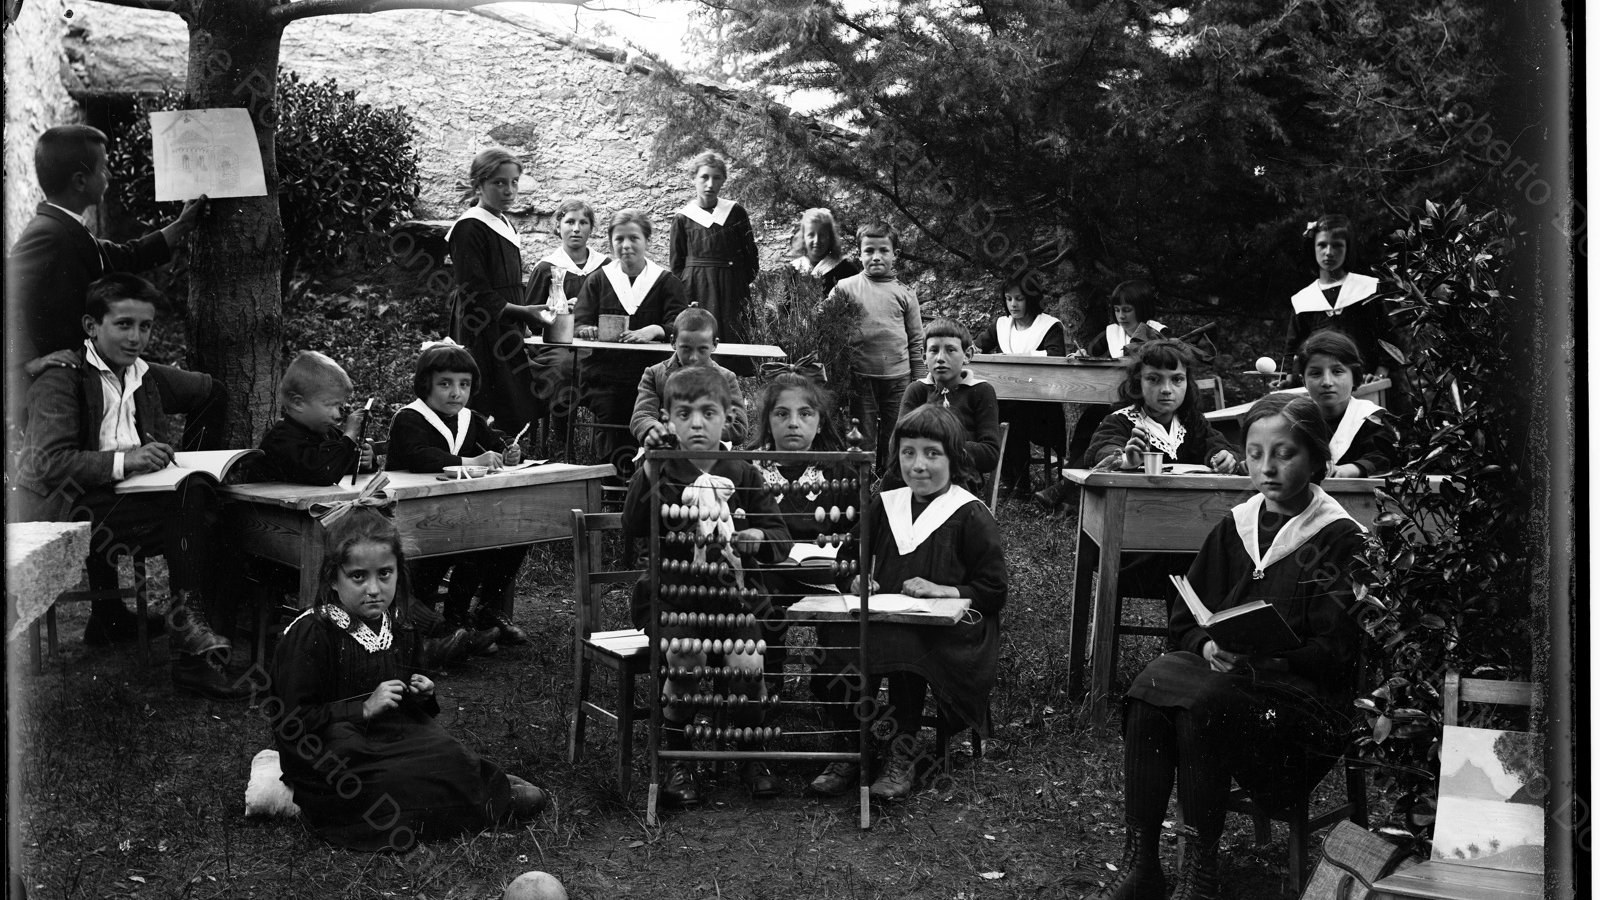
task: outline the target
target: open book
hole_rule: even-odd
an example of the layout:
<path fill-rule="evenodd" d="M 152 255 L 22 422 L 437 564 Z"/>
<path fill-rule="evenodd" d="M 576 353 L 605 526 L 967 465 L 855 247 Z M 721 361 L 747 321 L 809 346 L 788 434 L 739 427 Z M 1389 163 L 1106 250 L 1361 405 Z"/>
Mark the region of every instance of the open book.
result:
<path fill-rule="evenodd" d="M 129 476 L 116 484 L 115 492 L 121 494 L 149 492 L 172 491 L 186 478 L 199 475 L 211 478 L 220 483 L 240 460 L 263 455 L 259 449 L 224 450 L 177 452 L 171 465 L 159 471 Z"/>
<path fill-rule="evenodd" d="M 797 563 L 815 565 L 826 565 L 836 560 L 840 547 L 836 545 L 825 547 L 819 546 L 813 542 L 801 541 L 796 541 L 792 546 L 787 558 Z"/>
<path fill-rule="evenodd" d="M 1275 607 L 1263 601 L 1256 601 L 1215 613 L 1208 611 L 1184 574 L 1168 576 L 1198 623 L 1219 646 L 1231 652 L 1252 655 L 1271 655 L 1297 647 L 1303 642 Z"/>
<path fill-rule="evenodd" d="M 872 594 L 868 601 L 872 620 L 878 620 L 953 625 L 964 616 L 972 602 L 967 598 L 916 598 L 903 594 L 885 594 Z M 825 594 L 805 597 L 790 607 L 789 614 L 792 618 L 853 618 L 859 616 L 860 599 L 856 594 Z"/>

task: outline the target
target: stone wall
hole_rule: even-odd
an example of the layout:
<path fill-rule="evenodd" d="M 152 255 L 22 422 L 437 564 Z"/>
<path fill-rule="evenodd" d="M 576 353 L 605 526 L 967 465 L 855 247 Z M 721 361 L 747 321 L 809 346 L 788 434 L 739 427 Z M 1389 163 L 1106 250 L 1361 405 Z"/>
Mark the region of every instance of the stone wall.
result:
<path fill-rule="evenodd" d="M 564 197 L 581 196 L 597 209 L 602 226 L 612 212 L 625 206 L 645 209 L 658 226 L 653 255 L 665 262 L 670 216 L 689 198 L 689 178 L 681 166 L 653 167 L 649 149 L 658 124 L 643 112 L 635 94 L 645 75 L 629 67 L 623 54 L 550 29 L 502 7 L 495 14 L 418 10 L 306 19 L 289 26 L 284 35 L 281 64 L 308 79 L 332 78 L 370 104 L 402 108 L 414 117 L 423 181 L 418 217 L 452 219 L 466 207 L 460 196 L 471 157 L 484 146 L 503 145 L 525 161 L 527 176 L 515 215 L 524 233 L 524 256 L 529 265 L 555 245 L 550 215 Z M 88 4 L 82 33 L 73 40 L 89 90 L 150 90 L 182 86 L 188 32 L 176 16 Z M 758 238 L 771 265 L 782 259 L 795 216 L 786 210 Z M 739 198 L 739 175 L 736 160 L 726 195 Z"/>
<path fill-rule="evenodd" d="M 4 32 L 4 71 L 6 104 L 4 154 L 5 199 L 4 208 L 4 246 L 9 249 L 43 197 L 37 185 L 32 162 L 33 149 L 39 135 L 50 126 L 80 121 L 77 105 L 68 94 L 68 82 L 73 77 L 62 49 L 69 25 L 66 0 L 26 0 L 17 19 Z"/>

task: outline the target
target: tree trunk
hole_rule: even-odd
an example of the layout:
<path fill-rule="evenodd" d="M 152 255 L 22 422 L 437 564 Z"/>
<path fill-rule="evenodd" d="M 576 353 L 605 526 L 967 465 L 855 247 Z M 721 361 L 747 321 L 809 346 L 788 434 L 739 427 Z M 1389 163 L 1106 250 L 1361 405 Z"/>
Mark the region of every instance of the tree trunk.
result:
<path fill-rule="evenodd" d="M 214 200 L 193 235 L 189 282 L 192 365 L 219 378 L 229 391 L 229 420 L 226 447 L 254 447 L 272 420 L 276 387 L 282 372 L 283 317 L 280 276 L 285 248 L 277 199 L 278 179 L 275 158 L 275 137 L 278 115 L 275 92 L 282 29 L 265 19 L 266 0 L 198 0 L 189 15 L 190 47 L 187 81 L 190 102 L 194 108 L 244 107 L 251 112 L 265 173 L 267 196 Z"/>

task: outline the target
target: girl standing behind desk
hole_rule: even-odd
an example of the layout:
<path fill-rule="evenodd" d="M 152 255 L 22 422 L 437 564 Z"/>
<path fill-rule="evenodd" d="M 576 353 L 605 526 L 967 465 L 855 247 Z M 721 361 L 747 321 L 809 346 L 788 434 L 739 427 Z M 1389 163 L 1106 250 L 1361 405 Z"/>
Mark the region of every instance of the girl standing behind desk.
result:
<path fill-rule="evenodd" d="M 1005 310 L 976 341 L 980 352 L 1016 355 L 1037 355 L 1064 357 L 1067 353 L 1064 327 L 1060 320 L 1042 312 L 1042 297 L 1033 286 L 1027 272 L 1005 283 L 1002 297 Z M 1013 430 L 1008 439 L 1000 470 L 1003 474 L 1003 495 L 1025 498 L 1032 492 L 1028 469 L 1031 456 L 1030 445 L 1037 443 L 1064 457 L 1066 449 L 1065 421 L 1061 403 L 1000 400 L 1000 421 L 1012 423 Z"/>
<path fill-rule="evenodd" d="M 760 264 L 750 217 L 740 203 L 719 197 L 727 176 L 727 163 L 715 153 L 705 152 L 696 157 L 689 166 L 696 196 L 673 217 L 670 240 L 669 268 L 684 284 L 689 299 L 712 313 L 720 324 L 722 340 L 729 343 L 748 343 L 746 326 L 750 318 L 750 290 Z M 748 358 L 730 358 L 728 367 L 742 377 L 755 372 Z"/>
<path fill-rule="evenodd" d="M 544 307 L 524 305 L 520 238 L 504 211 L 515 201 L 522 167 L 510 153 L 497 147 L 481 151 L 473 160 L 468 176 L 478 202 L 459 218 L 447 234 L 456 283 L 451 314 L 450 336 L 470 351 L 482 376 L 473 397 L 472 408 L 494 418 L 497 426 L 514 433 L 544 413 L 534 393 L 525 339 L 531 328 L 542 328 Z"/>

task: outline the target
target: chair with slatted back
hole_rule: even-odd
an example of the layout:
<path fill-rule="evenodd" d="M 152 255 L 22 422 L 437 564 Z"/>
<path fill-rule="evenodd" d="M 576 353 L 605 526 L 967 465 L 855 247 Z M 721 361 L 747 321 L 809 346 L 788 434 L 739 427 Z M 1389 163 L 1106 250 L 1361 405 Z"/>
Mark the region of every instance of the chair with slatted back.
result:
<path fill-rule="evenodd" d="M 1006 422 L 1000 425 L 999 453 L 995 470 L 989 474 L 984 493 L 984 499 L 991 511 L 997 509 L 1002 482 L 1001 475 L 1001 467 L 1005 454 L 1012 423 Z"/>
<path fill-rule="evenodd" d="M 1462 677 L 1456 670 L 1447 670 L 1441 692 L 1442 724 L 1446 726 L 1457 726 L 1461 724 L 1460 707 L 1462 703 L 1532 707 L 1535 699 L 1534 686 L 1531 682 L 1497 680 L 1467 677 Z"/>
<path fill-rule="evenodd" d="M 137 639 L 142 667 L 148 668 L 151 660 L 151 647 L 147 619 L 149 593 L 146 571 L 146 558 L 142 553 L 132 556 L 133 586 L 126 588 L 121 587 L 117 568 L 108 562 L 101 562 L 91 559 L 86 567 L 88 590 L 63 592 L 56 600 L 56 604 L 75 602 L 91 602 L 99 600 L 135 600 L 137 621 Z M 55 604 L 45 612 L 46 642 L 52 656 L 57 654 L 58 631 Z M 35 638 L 33 652 L 34 669 L 36 674 L 42 670 L 42 658 Z"/>
<path fill-rule="evenodd" d="M 1219 375 L 1209 377 L 1197 378 L 1193 383 L 1194 388 L 1199 392 L 1201 397 L 1210 396 L 1212 403 L 1211 410 L 1221 410 L 1227 406 L 1224 387 L 1222 379 Z"/>
<path fill-rule="evenodd" d="M 1312 834 L 1347 819 L 1364 828 L 1368 822 L 1367 786 L 1363 764 L 1356 759 L 1353 746 L 1348 746 L 1334 765 L 1344 767 L 1345 800 L 1313 816 L 1310 803 L 1316 790 L 1315 785 L 1286 812 L 1272 812 L 1258 803 L 1242 788 L 1236 786 L 1230 791 L 1226 805 L 1228 812 L 1246 815 L 1252 819 L 1257 846 L 1271 842 L 1271 821 L 1283 821 L 1288 827 L 1289 874 L 1296 891 L 1305 885 L 1310 873 L 1309 841 Z M 1366 673 L 1368 669 L 1365 653 L 1358 656 L 1355 672 Z M 1179 840 L 1177 860 L 1181 869 L 1186 841 Z M 1181 825 L 1182 813 L 1180 808 L 1178 819 Z"/>
<path fill-rule="evenodd" d="M 621 793 L 629 791 L 634 725 L 648 723 L 649 708 L 636 703 L 636 681 L 647 673 L 649 658 L 646 633 L 634 628 L 606 629 L 604 599 L 618 587 L 624 588 L 624 597 L 631 597 L 631 588 L 645 572 L 641 569 L 604 570 L 602 563 L 602 545 L 605 532 L 621 533 L 621 515 L 616 513 L 587 513 L 581 509 L 570 510 L 574 553 L 574 598 L 577 608 L 574 653 L 575 670 L 574 697 L 569 737 L 569 762 L 577 762 L 583 755 L 587 721 L 592 718 L 609 723 L 617 729 L 617 777 Z M 597 664 L 612 671 L 616 686 L 614 708 L 591 700 L 592 670 Z"/>

